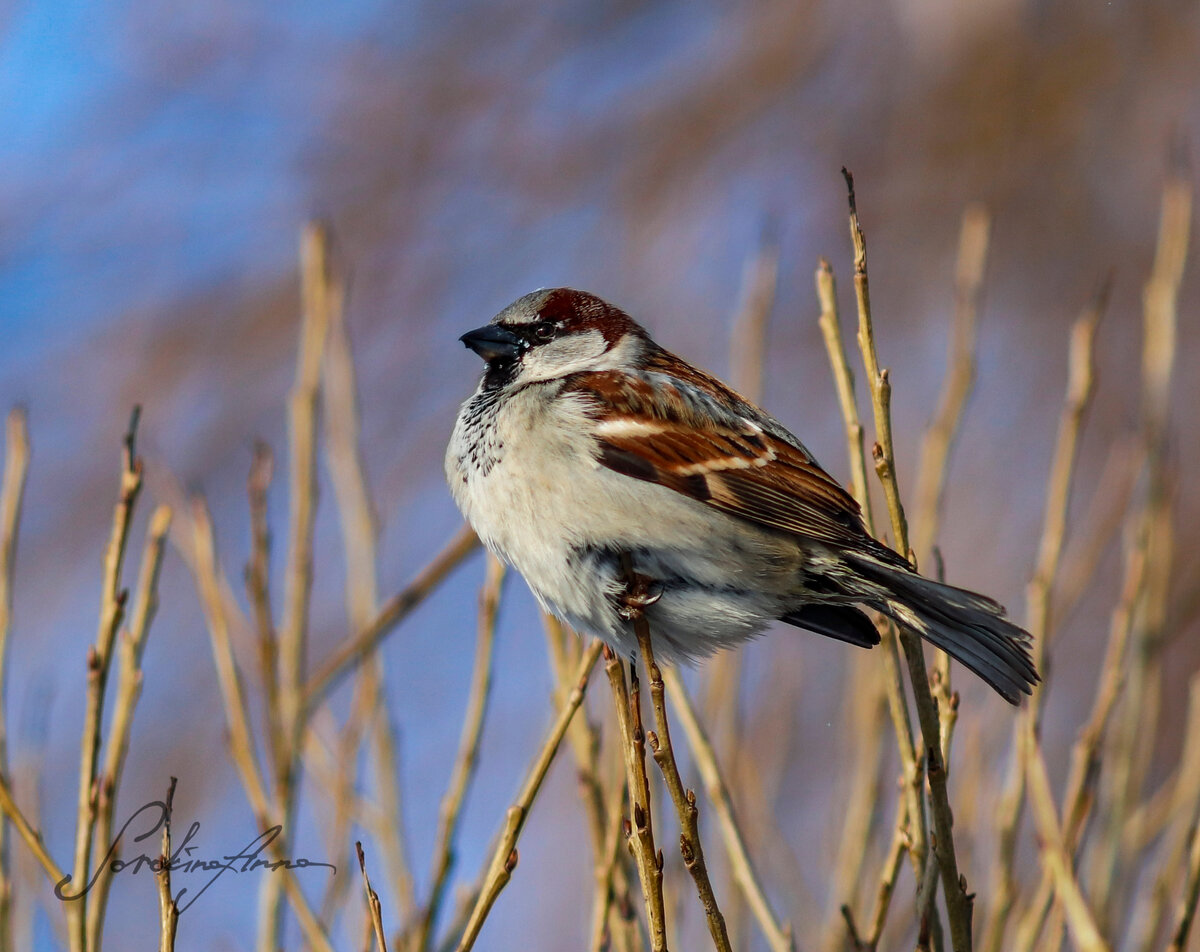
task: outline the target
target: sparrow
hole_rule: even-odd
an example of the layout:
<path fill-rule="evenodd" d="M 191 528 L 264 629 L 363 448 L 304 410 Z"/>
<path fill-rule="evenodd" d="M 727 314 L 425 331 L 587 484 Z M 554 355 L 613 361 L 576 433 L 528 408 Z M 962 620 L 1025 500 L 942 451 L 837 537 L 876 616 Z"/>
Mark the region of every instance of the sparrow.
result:
<path fill-rule="evenodd" d="M 648 621 L 657 660 L 688 663 L 748 640 L 776 620 L 868 649 L 881 641 L 876 626 L 862 608 L 872 609 L 952 655 L 1015 705 L 1039 678 L 1029 655 L 1031 635 L 1006 618 L 1004 608 L 987 597 L 926 578 L 866 530 L 857 501 L 821 467 L 803 444 L 776 419 L 712 376 L 661 347 L 625 312 L 588 292 L 560 287 L 526 294 L 460 340 L 487 364 L 476 391 L 461 407 L 446 454 L 445 471 L 454 501 L 489 550 L 521 573 L 543 608 L 579 631 L 599 637 L 629 657 L 638 649 L 630 608 L 631 570 L 639 585 L 638 608 Z"/>

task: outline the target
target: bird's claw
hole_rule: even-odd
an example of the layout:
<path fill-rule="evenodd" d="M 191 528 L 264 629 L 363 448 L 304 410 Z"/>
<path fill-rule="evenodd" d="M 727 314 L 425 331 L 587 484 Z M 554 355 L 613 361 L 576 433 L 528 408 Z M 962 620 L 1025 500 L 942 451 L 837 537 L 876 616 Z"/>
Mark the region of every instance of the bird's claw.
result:
<path fill-rule="evenodd" d="M 662 583 L 643 575 L 633 574 L 631 583 L 618 597 L 617 612 L 624 621 L 634 621 L 644 613 L 645 609 L 660 600 L 664 592 Z"/>

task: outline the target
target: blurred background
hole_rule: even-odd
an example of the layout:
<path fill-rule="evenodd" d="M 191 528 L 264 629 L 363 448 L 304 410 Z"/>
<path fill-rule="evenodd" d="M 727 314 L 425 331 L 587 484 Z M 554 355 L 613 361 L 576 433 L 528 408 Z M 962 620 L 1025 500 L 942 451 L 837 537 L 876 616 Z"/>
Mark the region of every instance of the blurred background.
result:
<path fill-rule="evenodd" d="M 812 271 L 825 255 L 838 275 L 844 315 L 853 314 L 843 164 L 853 170 L 868 244 L 880 359 L 892 372 L 900 486 L 912 486 L 918 440 L 934 406 L 945 360 L 960 217 L 968 202 L 983 201 L 994 219 L 980 312 L 979 378 L 951 464 L 941 544 L 951 582 L 988 591 L 1022 617 L 1063 384 L 1068 326 L 1110 268 L 1115 290 L 1099 336 L 1099 394 L 1085 434 L 1073 517 L 1082 519 L 1111 451 L 1136 425 L 1141 290 L 1153 256 L 1161 194 L 1173 142 L 1195 146 L 1200 120 L 1200 7 L 1182 0 L 789 2 L 375 3 L 10 2 L 0 13 L 0 407 L 27 407 L 34 452 L 19 545 L 8 698 L 10 758 L 56 855 L 71 844 L 86 646 L 94 638 L 102 556 L 117 486 L 120 441 L 132 404 L 142 404 L 141 452 L 212 506 L 221 556 L 236 587 L 251 544 L 244 488 L 254 440 L 264 438 L 285 459 L 285 407 L 297 353 L 299 228 L 312 216 L 330 223 L 350 286 L 347 319 L 359 374 L 365 460 L 380 519 L 380 595 L 396 592 L 461 525 L 442 479 L 441 459 L 457 408 L 481 369 L 456 338 L 535 286 L 570 285 L 595 291 L 638 317 L 664 345 L 723 376 L 730 372 L 729 339 L 747 264 L 767 243 L 778 250 L 778 286 L 767 335 L 764 401 L 842 481 L 849 480 L 838 408 L 817 324 Z M 208 640 L 191 578 L 169 550 L 119 817 L 180 781 L 176 811 L 202 823 L 201 848 L 226 853 L 254 836 L 254 822 L 227 757 Z M 421 884 L 466 693 L 483 560 L 476 554 L 383 650 L 401 750 L 406 825 Z M 787 628 L 744 649 L 746 691 L 768 685 L 789 723 L 787 761 L 775 816 L 759 819 L 804 859 L 820 909 L 819 867 L 840 820 L 832 787 L 816 775 L 842 711 L 837 689 L 849 650 Z M 502 607 L 494 693 L 478 784 L 465 808 L 458 872 L 472 877 L 548 721 L 551 679 L 532 597 L 515 578 Z M 480 940 L 487 949 L 581 947 L 592 876 L 569 767 L 559 764 L 522 845 L 522 864 Z M 1177 592 L 1195 592 L 1200 460 L 1195 263 L 1183 283 L 1171 462 L 1179 474 Z M 1069 745 L 1091 694 L 1119 567 L 1115 548 L 1058 642 L 1045 734 L 1051 752 Z M 318 660 L 347 635 L 340 540 L 323 469 L 311 655 Z M 222 879 L 181 920 L 187 947 L 251 948 L 256 887 Z M 153 881 L 145 874 L 114 885 L 109 947 L 148 947 L 158 931 Z M 1200 657 L 1191 620 L 1171 637 L 1159 746 L 1168 760 L 1187 679 Z M 964 738 L 1009 710 L 962 674 Z M 345 856 L 329 857 L 309 815 L 295 851 L 356 876 Z M 44 883 L 32 935 L 40 947 L 54 947 L 53 895 Z M 281 566 L 287 498 L 280 479 L 269 500 Z M 809 899 L 778 895 L 781 911 L 798 917 Z M 138 548 L 149 506 L 143 505 L 133 536 Z"/>

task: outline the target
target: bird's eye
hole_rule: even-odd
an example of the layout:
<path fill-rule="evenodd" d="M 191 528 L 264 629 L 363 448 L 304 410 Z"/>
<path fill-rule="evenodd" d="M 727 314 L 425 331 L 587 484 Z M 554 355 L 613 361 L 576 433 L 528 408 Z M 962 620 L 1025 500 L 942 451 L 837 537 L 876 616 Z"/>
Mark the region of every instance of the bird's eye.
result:
<path fill-rule="evenodd" d="M 554 337 L 556 329 L 555 323 L 549 320 L 540 322 L 534 326 L 533 331 L 534 337 L 540 342 L 545 342 L 550 340 Z"/>

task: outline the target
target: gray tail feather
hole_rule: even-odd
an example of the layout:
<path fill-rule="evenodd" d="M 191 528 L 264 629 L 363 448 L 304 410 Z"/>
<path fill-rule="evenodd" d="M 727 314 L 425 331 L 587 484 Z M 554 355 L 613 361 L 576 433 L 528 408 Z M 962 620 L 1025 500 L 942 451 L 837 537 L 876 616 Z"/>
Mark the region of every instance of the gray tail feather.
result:
<path fill-rule="evenodd" d="M 969 591 L 933 581 L 904 568 L 891 566 L 869 556 L 846 555 L 857 574 L 876 590 L 862 598 L 865 602 L 944 651 L 973 671 L 1011 703 L 1015 704 L 1040 680 L 1029 653 L 1032 638 L 1030 634 L 1006 618 L 1004 608 L 993 600 Z"/>

